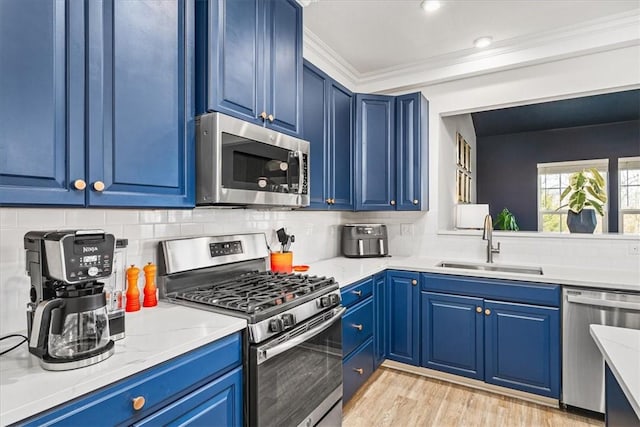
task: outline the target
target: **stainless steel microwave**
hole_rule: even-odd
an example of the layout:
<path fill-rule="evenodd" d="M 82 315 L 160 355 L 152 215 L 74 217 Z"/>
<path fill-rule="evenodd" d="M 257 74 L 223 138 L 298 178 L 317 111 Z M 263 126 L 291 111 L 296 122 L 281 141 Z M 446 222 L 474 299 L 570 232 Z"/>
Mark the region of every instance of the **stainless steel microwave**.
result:
<path fill-rule="evenodd" d="M 309 142 L 219 113 L 206 113 L 196 118 L 196 189 L 197 205 L 266 206 L 301 207 L 309 205 Z"/>

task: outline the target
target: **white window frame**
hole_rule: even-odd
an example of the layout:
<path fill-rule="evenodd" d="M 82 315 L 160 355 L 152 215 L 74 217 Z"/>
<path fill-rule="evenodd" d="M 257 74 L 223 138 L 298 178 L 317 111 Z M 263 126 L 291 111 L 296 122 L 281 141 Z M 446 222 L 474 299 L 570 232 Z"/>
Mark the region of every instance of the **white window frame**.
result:
<path fill-rule="evenodd" d="M 626 157 L 618 158 L 618 226 L 618 230 L 620 234 L 624 234 L 624 214 L 640 214 L 640 208 L 636 209 L 622 209 L 622 198 L 621 171 L 631 169 L 640 169 L 640 156 L 635 157 Z"/>
<path fill-rule="evenodd" d="M 567 208 L 560 210 L 541 210 L 540 189 L 540 174 L 561 174 L 572 173 L 591 168 L 595 168 L 606 173 L 607 186 L 609 186 L 610 179 L 609 172 L 609 159 L 592 159 L 590 160 L 568 161 L 561 162 L 539 163 L 537 165 L 536 185 L 537 191 L 537 207 L 538 231 L 543 231 L 543 216 L 546 214 L 560 214 L 568 212 Z M 604 215 L 602 218 L 602 233 L 608 233 L 608 221 L 609 213 L 608 200 L 604 205 Z"/>

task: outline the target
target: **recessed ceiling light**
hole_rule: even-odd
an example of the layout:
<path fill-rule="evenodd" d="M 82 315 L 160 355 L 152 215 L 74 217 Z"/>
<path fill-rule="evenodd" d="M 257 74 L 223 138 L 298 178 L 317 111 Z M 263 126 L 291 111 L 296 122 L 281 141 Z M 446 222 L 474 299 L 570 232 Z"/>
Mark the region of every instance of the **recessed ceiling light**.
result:
<path fill-rule="evenodd" d="M 478 38 L 473 42 L 475 47 L 478 48 L 484 48 L 489 46 L 492 42 L 492 37 L 490 36 L 484 36 Z"/>
<path fill-rule="evenodd" d="M 421 5 L 420 3 L 421 8 L 427 12 L 433 12 L 439 9 L 441 5 L 440 1 L 436 0 L 422 0 Z"/>

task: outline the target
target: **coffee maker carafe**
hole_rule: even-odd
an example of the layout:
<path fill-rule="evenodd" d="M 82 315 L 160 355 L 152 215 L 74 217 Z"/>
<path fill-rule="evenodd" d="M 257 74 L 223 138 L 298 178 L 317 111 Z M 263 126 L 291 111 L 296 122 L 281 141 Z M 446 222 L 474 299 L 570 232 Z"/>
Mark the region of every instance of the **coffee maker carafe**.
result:
<path fill-rule="evenodd" d="M 112 271 L 115 242 L 115 237 L 100 230 L 70 230 L 62 231 L 29 232 L 24 237 L 27 271 L 31 278 L 30 301 L 28 305 L 29 352 L 39 357 L 43 368 L 49 370 L 65 370 L 83 367 L 105 360 L 114 353 L 114 344 L 110 337 L 109 324 L 103 283 L 97 280 L 109 277 Z"/>

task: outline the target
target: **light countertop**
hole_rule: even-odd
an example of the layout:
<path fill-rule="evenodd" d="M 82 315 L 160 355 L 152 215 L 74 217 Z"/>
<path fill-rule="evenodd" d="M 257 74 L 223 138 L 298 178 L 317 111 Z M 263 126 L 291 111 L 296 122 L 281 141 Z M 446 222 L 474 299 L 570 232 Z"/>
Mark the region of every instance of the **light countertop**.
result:
<path fill-rule="evenodd" d="M 246 329 L 246 320 L 161 302 L 155 308 L 143 308 L 140 312 L 126 313 L 125 322 L 126 338 L 115 342 L 115 354 L 106 360 L 91 366 L 74 370 L 57 372 L 41 369 L 37 358 L 29 353 L 26 343 L 0 358 L 0 424 L 6 425 L 26 418 L 147 369 L 238 331 Z"/>
<path fill-rule="evenodd" d="M 386 269 L 392 269 L 480 277 L 565 285 L 581 287 L 640 292 L 640 271 L 622 271 L 600 270 L 559 266 L 520 264 L 523 266 L 542 267 L 544 275 L 538 275 L 437 267 L 436 264 L 445 261 L 473 262 L 483 263 L 477 260 L 427 257 L 408 257 L 356 258 L 337 257 L 310 263 L 310 268 L 306 274 L 334 277 L 341 287 L 351 284 Z"/>
<path fill-rule="evenodd" d="M 640 417 L 640 330 L 599 325 L 590 325 L 590 332 L 608 365 L 634 410 L 639 419 Z"/>

